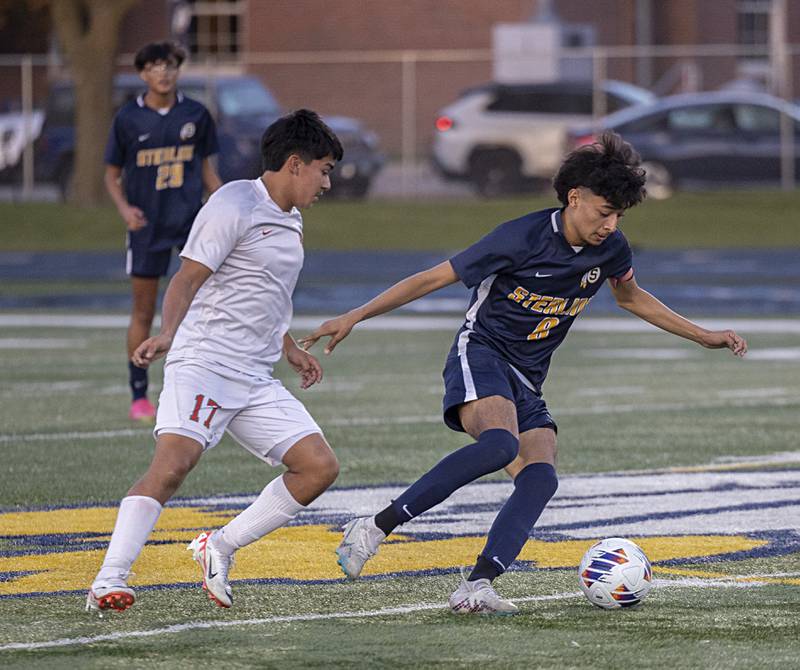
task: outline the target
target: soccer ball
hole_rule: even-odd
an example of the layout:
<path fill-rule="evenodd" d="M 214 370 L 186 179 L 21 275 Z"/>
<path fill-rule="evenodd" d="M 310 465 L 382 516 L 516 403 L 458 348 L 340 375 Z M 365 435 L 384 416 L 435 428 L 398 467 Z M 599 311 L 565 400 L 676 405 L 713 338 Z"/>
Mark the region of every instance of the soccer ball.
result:
<path fill-rule="evenodd" d="M 606 610 L 637 605 L 646 597 L 652 586 L 652 572 L 650 563 L 641 548 L 631 541 L 621 538 L 607 538 L 595 544 L 587 550 L 583 557 L 578 570 L 581 589 L 591 603 Z"/>

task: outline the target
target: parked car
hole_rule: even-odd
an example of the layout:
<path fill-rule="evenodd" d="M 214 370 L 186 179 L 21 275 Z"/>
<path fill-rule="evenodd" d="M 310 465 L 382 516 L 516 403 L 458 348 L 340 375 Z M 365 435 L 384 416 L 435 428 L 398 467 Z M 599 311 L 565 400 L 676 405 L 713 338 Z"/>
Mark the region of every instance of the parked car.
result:
<path fill-rule="evenodd" d="M 44 118 L 43 112 L 35 109 L 30 115 L 26 115 L 21 112 L 11 112 L 0 114 L 0 181 L 22 180 L 22 157 L 25 147 L 31 140 L 35 140 L 40 134 Z"/>
<path fill-rule="evenodd" d="M 567 128 L 573 124 L 591 120 L 593 109 L 593 84 L 589 81 L 561 81 L 545 83 L 508 85 L 493 83 L 467 90 L 456 101 L 442 109 L 436 116 L 433 146 L 433 162 L 442 174 L 449 178 L 471 181 L 480 194 L 488 196 L 517 190 L 531 179 L 551 179 L 562 159 Z M 605 96 L 605 109 L 612 112 L 625 107 L 650 102 L 656 98 L 651 92 L 624 82 L 609 80 L 602 83 L 601 89 Z"/>
<path fill-rule="evenodd" d="M 596 133 L 605 129 L 613 129 L 633 145 L 640 154 L 648 174 L 647 185 L 648 194 L 655 198 L 666 198 L 676 189 L 684 187 L 719 185 L 752 185 L 777 184 L 781 178 L 780 114 L 784 111 L 794 121 L 795 174 L 800 175 L 800 107 L 764 93 L 727 90 L 670 96 L 650 104 L 612 114 L 592 124 L 569 129 L 568 142 L 571 147 L 593 141 Z"/>
<path fill-rule="evenodd" d="M 249 76 L 216 76 L 211 79 L 186 74 L 179 79 L 179 89 L 187 95 L 205 104 L 216 121 L 219 140 L 218 171 L 223 181 L 255 178 L 261 173 L 260 140 L 265 128 L 284 112 L 269 90 L 257 78 Z M 44 126 L 36 146 L 36 180 L 56 183 L 65 195 L 71 179 L 75 144 L 74 119 L 74 86 L 67 82 L 52 84 L 46 106 Z M 372 180 L 382 167 L 384 159 L 378 148 L 377 136 L 356 119 L 338 116 L 323 117 L 343 143 L 345 155 L 332 174 L 331 196 L 360 198 L 367 194 Z M 138 75 L 126 74 L 114 77 L 113 104 L 115 110 L 145 90 Z"/>

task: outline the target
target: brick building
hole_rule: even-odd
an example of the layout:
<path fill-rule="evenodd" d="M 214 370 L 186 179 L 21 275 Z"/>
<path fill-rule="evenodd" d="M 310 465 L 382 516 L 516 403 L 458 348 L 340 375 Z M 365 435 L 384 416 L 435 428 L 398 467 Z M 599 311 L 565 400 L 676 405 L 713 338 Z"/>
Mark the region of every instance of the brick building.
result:
<path fill-rule="evenodd" d="M 606 47 L 661 45 L 753 45 L 766 49 L 770 8 L 776 0 L 592 0 L 404 0 L 160 0 L 143 0 L 126 18 L 121 32 L 120 53 L 131 54 L 144 42 L 177 35 L 193 53 L 189 68 L 253 73 L 262 78 L 285 107 L 309 106 L 325 113 L 358 116 L 381 135 L 383 145 L 394 153 L 400 149 L 403 122 L 414 121 L 411 142 L 419 154 L 428 146 L 435 110 L 453 100 L 461 90 L 492 79 L 493 27 L 499 23 L 555 21 L 578 28 L 584 44 Z M 688 88 L 714 88 L 741 76 L 769 79 L 768 59 L 763 55 L 673 56 L 617 56 L 607 60 L 606 74 L 667 93 Z M 800 2 L 787 2 L 786 36 L 790 43 L 800 44 Z M 800 54 L 794 56 L 794 90 L 800 93 Z M 570 36 L 564 40 L 567 46 L 574 43 Z"/>
<path fill-rule="evenodd" d="M 173 20 L 194 55 L 194 63 L 213 62 L 216 69 L 248 71 L 260 76 L 286 107 L 308 106 L 330 113 L 359 116 L 378 132 L 389 151 L 400 149 L 403 104 L 413 105 L 415 124 L 414 144 L 421 153 L 428 144 L 435 112 L 465 88 L 491 80 L 493 25 L 549 19 L 588 28 L 589 44 L 608 46 L 721 44 L 767 46 L 770 0 L 672 0 L 663 3 L 656 0 L 539 0 L 406 0 L 400 3 L 387 0 L 220 0 L 182 3 L 185 21 Z M 606 74 L 667 93 L 686 88 L 714 88 L 743 75 L 764 78 L 768 70 L 765 56 L 740 57 L 727 55 L 708 57 L 619 57 L 609 59 Z M 169 33 L 176 3 L 166 0 L 145 0 L 127 17 L 121 51 L 132 52 L 141 42 Z M 800 3 L 788 2 L 787 40 L 800 44 Z M 800 67 L 795 67 L 796 90 L 800 90 Z M 441 51 L 457 51 L 450 57 Z"/>

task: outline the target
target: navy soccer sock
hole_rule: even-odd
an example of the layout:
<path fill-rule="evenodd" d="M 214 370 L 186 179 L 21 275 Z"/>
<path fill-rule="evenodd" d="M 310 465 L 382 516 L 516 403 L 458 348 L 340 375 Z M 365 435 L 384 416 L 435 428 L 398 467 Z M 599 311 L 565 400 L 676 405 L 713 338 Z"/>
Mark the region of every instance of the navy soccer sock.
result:
<path fill-rule="evenodd" d="M 518 439 L 504 429 L 490 429 L 481 433 L 476 443 L 464 447 L 443 458 L 440 462 L 413 484 L 386 508 L 375 517 L 376 525 L 387 535 L 398 525 L 415 517 L 448 498 L 454 491 L 484 475 L 497 471 L 511 462 L 518 453 Z"/>
<path fill-rule="evenodd" d="M 514 491 L 499 512 L 489 532 L 487 542 L 469 578 L 469 582 L 482 578 L 493 579 L 507 569 L 516 558 L 529 537 L 531 530 L 549 501 L 555 493 L 558 486 L 556 471 L 552 465 L 545 463 L 534 463 L 525 467 L 514 480 Z"/>
<path fill-rule="evenodd" d="M 128 363 L 129 371 L 129 383 L 134 401 L 146 397 L 148 385 L 148 376 L 147 369 L 138 367 L 129 361 Z"/>

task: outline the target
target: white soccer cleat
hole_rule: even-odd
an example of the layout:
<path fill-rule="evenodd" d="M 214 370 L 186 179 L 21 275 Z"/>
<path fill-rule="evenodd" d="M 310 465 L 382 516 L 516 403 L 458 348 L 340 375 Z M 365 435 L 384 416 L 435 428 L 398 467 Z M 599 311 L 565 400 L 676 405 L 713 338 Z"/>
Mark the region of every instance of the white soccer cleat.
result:
<path fill-rule="evenodd" d="M 452 612 L 458 614 L 473 614 L 512 615 L 518 613 L 518 609 L 511 601 L 503 599 L 499 596 L 488 579 L 480 579 L 473 581 L 468 581 L 462 577 L 462 583 L 449 598 L 449 605 Z"/>
<path fill-rule="evenodd" d="M 351 520 L 344 527 L 344 533 L 342 541 L 335 551 L 338 557 L 337 562 L 348 579 L 354 580 L 358 578 L 366 562 L 377 553 L 379 544 L 387 537 L 375 524 L 373 517 L 363 517 Z"/>
<path fill-rule="evenodd" d="M 88 592 L 86 602 L 85 608 L 87 612 L 98 612 L 102 617 L 102 612 L 107 610 L 124 611 L 133 605 L 135 601 L 135 597 L 134 590 L 128 586 L 124 581 L 120 580 L 118 583 L 104 582 L 94 583 Z"/>
<path fill-rule="evenodd" d="M 188 545 L 187 550 L 192 551 L 192 556 L 202 570 L 203 576 L 203 588 L 207 593 L 209 598 L 219 606 L 225 608 L 231 608 L 233 600 L 232 591 L 228 579 L 228 573 L 233 563 L 233 557 L 222 553 L 215 548 L 211 541 L 211 534 L 207 532 L 202 532 Z"/>

